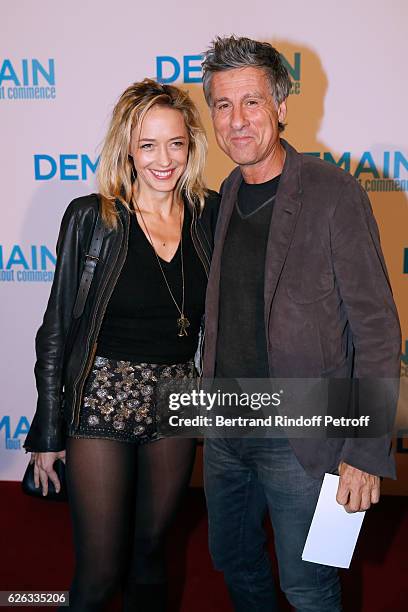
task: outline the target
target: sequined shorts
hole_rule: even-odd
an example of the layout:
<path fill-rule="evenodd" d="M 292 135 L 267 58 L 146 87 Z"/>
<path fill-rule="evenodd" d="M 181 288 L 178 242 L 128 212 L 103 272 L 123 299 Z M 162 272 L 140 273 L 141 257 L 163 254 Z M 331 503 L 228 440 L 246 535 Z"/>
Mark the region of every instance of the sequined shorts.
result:
<path fill-rule="evenodd" d="M 194 377 L 193 361 L 179 364 L 163 365 L 120 361 L 104 357 L 96 356 L 93 365 L 92 370 L 86 382 L 80 414 L 79 430 L 72 437 L 85 438 L 102 438 L 141 444 L 160 438 L 157 429 L 157 418 L 155 406 L 155 395 L 158 381 L 162 379 L 185 379 Z"/>

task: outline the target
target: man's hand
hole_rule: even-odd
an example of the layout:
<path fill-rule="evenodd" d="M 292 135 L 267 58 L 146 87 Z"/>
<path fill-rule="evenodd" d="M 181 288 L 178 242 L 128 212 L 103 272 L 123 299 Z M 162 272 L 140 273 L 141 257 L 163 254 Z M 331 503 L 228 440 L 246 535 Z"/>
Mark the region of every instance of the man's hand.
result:
<path fill-rule="evenodd" d="M 340 477 L 336 499 L 339 504 L 343 505 L 346 511 L 350 513 L 355 512 L 368 510 L 372 504 L 377 503 L 380 497 L 380 478 L 355 468 L 344 462 L 341 462 L 338 469 Z"/>

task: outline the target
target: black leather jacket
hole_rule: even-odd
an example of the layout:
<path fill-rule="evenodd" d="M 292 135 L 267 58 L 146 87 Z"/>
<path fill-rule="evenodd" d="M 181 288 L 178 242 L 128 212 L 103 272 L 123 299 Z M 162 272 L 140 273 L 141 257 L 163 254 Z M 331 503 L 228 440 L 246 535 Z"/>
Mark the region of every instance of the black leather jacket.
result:
<path fill-rule="evenodd" d="M 43 322 L 36 336 L 36 354 L 35 375 L 38 394 L 37 409 L 24 445 L 27 451 L 62 451 L 65 447 L 65 436 L 74 434 L 78 426 L 83 389 L 96 352 L 98 335 L 107 305 L 125 261 L 127 252 L 130 216 L 126 208 L 117 200 L 118 228 L 106 230 L 94 276 L 82 316 L 73 320 L 72 313 L 86 254 L 89 248 L 98 208 L 98 198 L 93 194 L 72 200 L 63 217 L 57 244 L 57 259 L 53 284 Z M 215 192 L 209 192 L 203 212 L 199 215 L 198 210 L 191 208 L 191 235 L 194 246 L 208 276 L 214 233 L 218 211 L 219 197 Z M 69 342 L 69 351 L 65 348 Z"/>

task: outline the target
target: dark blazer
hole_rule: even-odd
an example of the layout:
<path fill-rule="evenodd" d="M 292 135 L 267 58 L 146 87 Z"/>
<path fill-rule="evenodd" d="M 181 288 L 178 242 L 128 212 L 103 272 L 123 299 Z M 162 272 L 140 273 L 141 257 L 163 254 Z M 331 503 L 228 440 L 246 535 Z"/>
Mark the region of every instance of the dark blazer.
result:
<path fill-rule="evenodd" d="M 401 345 L 400 326 L 381 249 L 378 230 L 367 195 L 353 176 L 335 166 L 312 156 L 300 154 L 283 139 L 286 158 L 273 211 L 265 261 L 264 313 L 270 375 L 279 378 L 399 378 Z M 395 477 L 394 463 L 390 450 L 390 435 L 379 438 L 353 439 L 290 439 L 293 449 L 304 468 L 315 476 L 335 470 L 341 460 L 373 474 Z M 242 178 L 240 169 L 236 168 L 224 182 L 206 303 L 206 340 L 204 352 L 204 377 L 212 378 L 215 371 L 221 255 L 229 222 Z M 388 405 L 383 410 L 393 410 Z"/>

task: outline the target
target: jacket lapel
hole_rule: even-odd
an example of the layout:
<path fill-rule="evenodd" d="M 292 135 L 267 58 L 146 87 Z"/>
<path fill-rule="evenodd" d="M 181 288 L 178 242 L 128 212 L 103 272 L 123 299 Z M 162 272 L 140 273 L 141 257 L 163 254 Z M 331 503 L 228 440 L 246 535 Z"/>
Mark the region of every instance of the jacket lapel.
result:
<path fill-rule="evenodd" d="M 301 157 L 294 148 L 282 139 L 281 141 L 286 151 L 286 158 L 274 206 L 268 239 L 265 261 L 264 299 L 265 305 L 265 329 L 268 338 L 268 327 L 269 315 L 272 303 L 294 234 L 295 229 L 301 207 L 301 183 L 300 179 Z"/>
<path fill-rule="evenodd" d="M 242 177 L 240 169 L 236 168 L 226 180 L 223 186 L 222 197 L 216 230 L 214 240 L 214 248 L 207 288 L 206 299 L 206 316 L 205 335 L 204 358 L 204 366 L 203 377 L 212 377 L 214 373 L 217 340 L 219 305 L 221 259 L 227 232 L 230 220 L 237 197 L 239 187 L 242 181 Z"/>
<path fill-rule="evenodd" d="M 268 323 L 271 306 L 293 237 L 301 206 L 301 183 L 300 179 L 301 163 L 301 155 L 282 138 L 281 142 L 286 152 L 286 158 L 274 206 L 268 240 L 265 261 L 265 285 L 264 290 L 265 312 L 265 329 L 268 338 Z M 217 340 L 219 305 L 221 260 L 226 236 L 230 220 L 242 179 L 240 168 L 236 168 L 226 180 L 223 189 L 223 194 L 215 237 L 215 243 L 207 289 L 206 304 L 206 318 L 203 377 L 211 378 L 214 374 Z"/>

